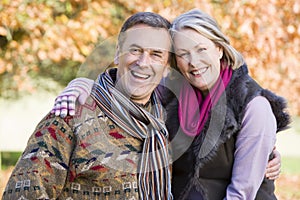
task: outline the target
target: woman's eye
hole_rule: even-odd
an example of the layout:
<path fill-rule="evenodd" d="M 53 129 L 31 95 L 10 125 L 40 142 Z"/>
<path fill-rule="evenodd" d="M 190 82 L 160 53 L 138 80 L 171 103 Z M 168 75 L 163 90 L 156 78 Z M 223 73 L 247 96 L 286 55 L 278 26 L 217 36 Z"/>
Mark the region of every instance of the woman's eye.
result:
<path fill-rule="evenodd" d="M 188 53 L 178 53 L 177 56 L 182 57 L 187 57 L 188 55 Z"/>
<path fill-rule="evenodd" d="M 198 48 L 198 52 L 201 52 L 206 50 L 206 48 Z"/>

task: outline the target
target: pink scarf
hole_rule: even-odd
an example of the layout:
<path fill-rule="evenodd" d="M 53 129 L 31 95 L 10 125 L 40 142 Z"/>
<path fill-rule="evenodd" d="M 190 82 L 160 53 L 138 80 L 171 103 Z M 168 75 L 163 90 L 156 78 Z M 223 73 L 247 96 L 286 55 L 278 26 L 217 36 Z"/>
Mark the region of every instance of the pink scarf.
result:
<path fill-rule="evenodd" d="M 178 116 L 181 127 L 185 134 L 190 136 L 194 136 L 199 135 L 208 117 L 210 111 L 212 107 L 216 104 L 230 81 L 232 74 L 232 69 L 227 66 L 222 66 L 225 64 L 221 64 L 221 70 L 220 75 L 218 79 L 213 87 L 209 92 L 205 98 L 203 98 L 200 90 L 191 86 L 186 80 L 181 89 L 180 93 L 178 111 Z"/>

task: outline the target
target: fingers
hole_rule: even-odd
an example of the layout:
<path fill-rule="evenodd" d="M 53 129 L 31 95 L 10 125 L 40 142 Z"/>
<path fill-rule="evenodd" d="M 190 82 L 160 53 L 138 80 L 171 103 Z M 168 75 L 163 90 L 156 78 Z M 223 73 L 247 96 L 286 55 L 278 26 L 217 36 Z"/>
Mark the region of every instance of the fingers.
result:
<path fill-rule="evenodd" d="M 57 116 L 64 118 L 69 114 L 69 115 L 74 116 L 75 114 L 75 107 L 76 95 L 63 95 L 65 96 L 60 96 L 56 98 L 54 107 L 51 112 L 52 113 L 53 113 Z"/>
<path fill-rule="evenodd" d="M 91 92 L 94 82 L 95 81 L 85 78 L 78 78 L 73 80 L 72 80 L 64 90 L 59 95 L 56 99 L 55 102 L 54 107 L 51 111 L 52 114 L 53 112 L 56 116 L 60 116 L 63 118 L 67 116 L 68 114 L 72 116 L 75 115 L 76 100 L 78 99 L 78 101 L 81 105 L 85 104 L 86 101 Z"/>
<path fill-rule="evenodd" d="M 63 118 L 67 116 L 68 112 L 68 96 L 63 96 L 61 102 L 60 112 L 60 116 Z"/>
<path fill-rule="evenodd" d="M 55 100 L 54 105 L 51 111 L 51 113 L 56 115 L 57 117 L 56 113 L 57 107 L 61 107 L 57 105 L 59 102 L 59 105 L 61 100 L 59 98 L 61 97 L 58 96 Z"/>
<path fill-rule="evenodd" d="M 280 174 L 280 169 L 278 172 L 268 173 L 267 172 L 266 177 L 270 180 L 274 180 L 278 179 Z"/>
<path fill-rule="evenodd" d="M 58 96 L 55 101 L 55 103 L 54 107 L 51 112 L 55 114 L 57 116 L 61 116 L 63 119 L 67 114 L 67 96 Z"/>
<path fill-rule="evenodd" d="M 278 178 L 281 172 L 281 165 L 282 164 L 278 163 L 274 165 L 271 166 L 273 167 L 267 167 L 266 173 L 266 177 L 271 180 L 274 180 Z"/>
<path fill-rule="evenodd" d="M 274 172 L 272 172 L 266 173 L 266 178 L 270 179 L 271 180 L 275 180 L 279 178 L 281 172 L 280 167 L 278 170 L 274 170 Z"/>
<path fill-rule="evenodd" d="M 280 154 L 277 150 L 273 150 L 274 156 L 274 158 L 273 159 L 269 161 L 266 171 L 266 177 L 271 180 L 274 180 L 278 178 L 281 172 L 281 158 Z"/>
<path fill-rule="evenodd" d="M 54 112 L 56 116 L 59 116 L 60 115 L 60 111 L 62 96 L 61 98 L 60 96 L 56 98 L 54 108 Z"/>
<path fill-rule="evenodd" d="M 69 95 L 71 96 L 68 96 L 68 105 L 69 115 L 74 116 L 75 114 L 75 105 L 76 99 L 77 97 L 73 95 Z"/>

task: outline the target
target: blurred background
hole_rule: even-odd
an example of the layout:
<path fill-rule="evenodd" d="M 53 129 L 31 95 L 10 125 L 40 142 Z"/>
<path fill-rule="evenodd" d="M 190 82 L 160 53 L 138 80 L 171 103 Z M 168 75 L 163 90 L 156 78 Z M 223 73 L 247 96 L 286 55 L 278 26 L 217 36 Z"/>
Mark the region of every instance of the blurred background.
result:
<path fill-rule="evenodd" d="M 130 0 L 34 0 L 0 0 L 0 168 L 0 197 L 13 167 L 25 147 L 27 140 L 42 117 L 49 112 L 52 107 L 55 98 L 71 79 L 81 76 L 96 78 L 97 74 L 113 62 L 115 39 L 124 20 L 134 13 L 141 11 L 150 11 L 158 13 L 172 21 L 177 15 L 196 7 L 213 16 L 230 39 L 233 46 L 243 54 L 249 67 L 250 73 L 257 82 L 287 99 L 289 111 L 293 117 L 293 123 L 289 130 L 278 133 L 277 142 L 277 148 L 280 152 L 282 157 L 282 171 L 280 177 L 276 182 L 276 192 L 279 199 L 300 199 L 300 151 L 295 148 L 300 145 L 300 80 L 300 25 L 300 0 L 204 0 L 200 1 L 192 0 Z"/>

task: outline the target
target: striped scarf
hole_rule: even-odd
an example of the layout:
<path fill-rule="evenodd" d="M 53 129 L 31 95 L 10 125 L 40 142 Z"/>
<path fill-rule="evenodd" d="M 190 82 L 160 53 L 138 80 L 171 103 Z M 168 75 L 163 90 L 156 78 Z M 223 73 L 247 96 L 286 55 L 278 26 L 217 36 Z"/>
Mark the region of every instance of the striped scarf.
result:
<path fill-rule="evenodd" d="M 140 164 L 138 170 L 138 185 L 140 198 L 144 200 L 152 199 L 153 200 L 168 200 L 173 199 L 171 192 L 171 174 L 169 166 L 168 135 L 163 119 L 163 111 L 162 106 L 155 91 L 153 93 L 151 97 L 153 106 L 150 113 L 135 104 L 115 88 L 113 80 L 117 69 L 111 69 L 101 74 L 93 87 L 91 96 L 97 103 L 97 104 L 108 117 L 129 134 L 144 141 L 143 145 L 142 154 L 140 158 Z"/>

